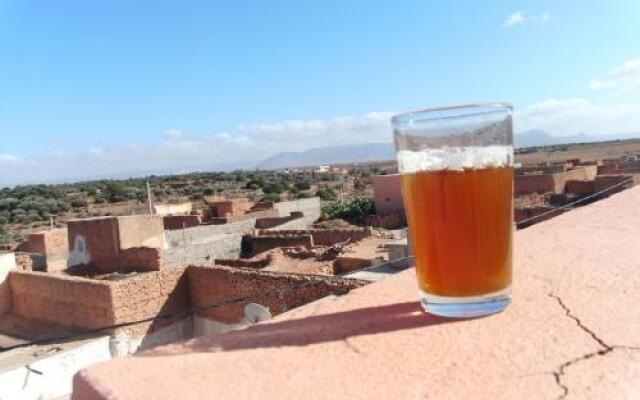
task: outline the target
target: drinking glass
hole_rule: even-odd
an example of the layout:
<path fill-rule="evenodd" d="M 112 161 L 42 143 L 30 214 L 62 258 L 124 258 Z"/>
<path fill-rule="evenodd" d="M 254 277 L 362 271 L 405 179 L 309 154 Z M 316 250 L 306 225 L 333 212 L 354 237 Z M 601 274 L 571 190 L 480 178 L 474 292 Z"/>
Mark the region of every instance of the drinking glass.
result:
<path fill-rule="evenodd" d="M 511 299 L 513 229 L 513 159 L 512 106 L 504 103 L 486 103 L 437 108 L 405 113 L 392 117 L 392 124 L 404 201 L 422 306 L 428 313 L 449 317 L 474 317 L 500 312 L 508 306 Z"/>

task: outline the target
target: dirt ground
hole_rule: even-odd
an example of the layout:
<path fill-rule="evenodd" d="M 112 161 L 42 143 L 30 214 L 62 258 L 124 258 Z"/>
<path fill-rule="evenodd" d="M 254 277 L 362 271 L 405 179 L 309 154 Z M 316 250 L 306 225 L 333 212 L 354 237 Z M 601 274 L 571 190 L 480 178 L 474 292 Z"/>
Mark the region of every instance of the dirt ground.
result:
<path fill-rule="evenodd" d="M 325 247 L 315 247 L 312 252 L 317 256 L 310 255 L 305 258 L 291 254 L 295 249 L 278 248 L 258 255 L 251 259 L 254 261 L 263 260 L 268 257 L 271 258 L 271 262 L 262 270 L 288 273 L 322 275 L 334 275 L 334 260 L 329 260 L 321 261 L 317 259 L 327 248 Z M 388 239 L 371 237 L 350 245 L 347 245 L 339 255 L 339 257 L 345 257 L 358 258 L 383 261 L 388 260 L 388 252 L 382 246 L 390 240 Z"/>
<path fill-rule="evenodd" d="M 548 146 L 538 151 L 532 153 L 520 154 L 515 154 L 515 162 L 520 163 L 524 165 L 563 161 L 570 159 L 578 158 L 583 161 L 595 161 L 600 158 L 615 158 L 627 155 L 640 154 L 640 139 L 633 139 L 617 142 L 594 143 L 582 144 Z"/>

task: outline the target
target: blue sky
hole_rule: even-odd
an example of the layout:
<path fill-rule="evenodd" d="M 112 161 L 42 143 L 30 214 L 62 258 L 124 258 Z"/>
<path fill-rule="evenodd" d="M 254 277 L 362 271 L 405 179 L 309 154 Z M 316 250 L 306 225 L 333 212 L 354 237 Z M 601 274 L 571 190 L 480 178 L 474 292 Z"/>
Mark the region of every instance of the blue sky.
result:
<path fill-rule="evenodd" d="M 634 0 L 605 2 L 505 1 L 393 1 L 233 1 L 225 2 L 111 1 L 107 2 L 0 0 L 0 184 L 122 174 L 139 171 L 164 172 L 220 163 L 259 160 L 277 152 L 334 144 L 389 141 L 388 117 L 396 111 L 439 105 L 492 100 L 509 101 L 516 107 L 515 121 L 518 132 L 539 127 L 557 135 L 640 132 L 640 2 Z"/>

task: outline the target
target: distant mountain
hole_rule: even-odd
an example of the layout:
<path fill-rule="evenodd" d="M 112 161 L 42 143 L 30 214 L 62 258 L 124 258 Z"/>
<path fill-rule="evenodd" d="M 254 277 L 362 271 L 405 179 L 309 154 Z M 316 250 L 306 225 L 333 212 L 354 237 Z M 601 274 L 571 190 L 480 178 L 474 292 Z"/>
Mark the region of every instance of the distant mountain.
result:
<path fill-rule="evenodd" d="M 305 151 L 297 152 L 285 152 L 279 153 L 257 164 L 257 169 L 278 169 L 292 167 L 300 167 L 327 164 L 337 164 L 389 160 L 395 159 L 395 152 L 392 143 L 370 143 L 364 144 L 334 146 L 318 148 L 313 148 Z"/>
<path fill-rule="evenodd" d="M 598 142 L 614 140 L 622 140 L 627 139 L 640 138 L 640 134 L 636 133 L 618 134 L 588 135 L 584 133 L 568 136 L 551 136 L 548 132 L 541 130 L 530 130 L 514 135 L 514 146 L 518 148 L 544 146 L 577 143 L 583 143 Z"/>
<path fill-rule="evenodd" d="M 391 160 L 395 159 L 395 152 L 392 143 L 371 143 L 363 144 L 346 145 L 316 148 L 298 152 L 282 152 L 270 157 L 256 165 L 256 169 L 276 169 L 312 166 L 327 164 L 339 164 Z M 530 130 L 514 135 L 514 147 L 533 147 L 575 143 L 583 143 L 605 141 L 620 139 L 640 138 L 640 134 L 636 133 L 608 135 L 589 135 L 582 133 L 570 136 L 554 136 L 543 130 Z"/>

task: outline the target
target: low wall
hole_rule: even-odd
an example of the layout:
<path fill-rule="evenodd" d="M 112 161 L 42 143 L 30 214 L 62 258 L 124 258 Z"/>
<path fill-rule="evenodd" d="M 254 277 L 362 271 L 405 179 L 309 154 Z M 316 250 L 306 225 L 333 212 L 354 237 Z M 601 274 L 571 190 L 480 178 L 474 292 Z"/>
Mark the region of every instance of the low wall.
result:
<path fill-rule="evenodd" d="M 109 282 L 113 315 L 112 323 L 117 324 L 126 322 L 137 321 L 154 316 L 166 316 L 190 309 L 189 295 L 185 268 L 173 268 L 151 273 L 144 273 L 118 281 Z M 145 325 L 136 325 L 118 330 L 132 336 L 144 334 L 155 331 L 162 327 L 171 324 L 176 318 L 169 318 L 162 320 L 157 320 Z"/>
<path fill-rule="evenodd" d="M 165 230 L 175 230 L 193 227 L 201 225 L 201 217 L 198 215 L 168 215 L 163 217 L 163 224 Z"/>
<path fill-rule="evenodd" d="M 97 280 L 63 275 L 32 272 L 10 272 L 9 277 L 12 302 L 12 313 L 23 317 L 53 322 L 69 327 L 83 329 L 96 329 L 126 322 L 133 322 L 159 315 L 166 315 L 186 310 L 190 307 L 187 283 L 185 273 L 186 268 L 174 268 L 156 272 L 144 273 L 118 281 Z M 139 335 L 151 332 L 172 323 L 172 318 L 121 329 L 128 335 Z"/>
<path fill-rule="evenodd" d="M 233 259 L 215 259 L 215 265 L 227 266 L 229 267 L 240 268 L 261 269 L 266 267 L 270 264 L 271 260 L 267 258 L 261 260 L 251 261 L 253 260 Z"/>
<path fill-rule="evenodd" d="M 199 263 L 208 261 L 212 261 L 219 258 L 225 259 L 240 258 L 241 250 L 242 234 L 217 234 L 219 235 L 209 236 L 207 242 L 198 242 L 177 247 L 172 247 L 163 251 L 163 262 L 165 267 L 170 267 L 183 266 L 194 263 Z"/>
<path fill-rule="evenodd" d="M 302 199 L 292 201 L 280 202 L 274 204 L 274 209 L 276 209 L 280 216 L 287 216 L 296 211 L 302 212 L 304 214 L 303 218 L 305 226 L 309 226 L 320 218 L 321 214 L 321 204 L 319 196 L 314 198 Z"/>
<path fill-rule="evenodd" d="M 568 195 L 581 196 L 585 196 L 594 193 L 594 180 L 584 181 L 579 181 L 571 180 L 566 182 L 565 187 L 565 193 Z"/>
<path fill-rule="evenodd" d="M 70 327 L 92 329 L 111 325 L 114 317 L 111 302 L 110 284 L 107 282 L 67 276 L 36 272 L 10 272 L 9 277 L 12 299 L 12 313 L 27 318 L 32 318 L 56 323 Z"/>
<path fill-rule="evenodd" d="M 292 212 L 291 215 L 284 217 L 272 217 L 258 218 L 256 219 L 255 228 L 260 229 L 268 229 L 280 226 L 284 224 L 303 218 L 304 214 L 301 212 Z"/>
<path fill-rule="evenodd" d="M 238 221 L 220 225 L 202 225 L 189 228 L 182 230 L 175 230 L 165 231 L 165 238 L 169 248 L 189 246 L 208 243 L 212 240 L 218 240 L 221 234 L 246 234 L 251 233 L 254 229 L 256 219 L 245 219 L 247 220 Z"/>
<path fill-rule="evenodd" d="M 268 250 L 280 247 L 292 247 L 301 246 L 310 249 L 315 245 L 311 234 L 281 234 L 264 236 L 250 235 L 245 235 L 242 240 L 242 245 L 241 256 L 245 258 L 250 258 Z"/>
<path fill-rule="evenodd" d="M 311 235 L 313 238 L 313 244 L 321 246 L 329 246 L 351 239 L 352 242 L 356 242 L 363 239 L 371 236 L 372 232 L 370 228 L 363 228 L 361 229 L 321 229 L 299 230 L 262 230 L 258 231 L 258 235 L 264 237 L 268 236 L 295 235 Z"/>
<path fill-rule="evenodd" d="M 609 190 L 603 194 L 604 197 L 608 196 L 613 193 L 619 192 L 638 183 L 639 177 L 631 175 L 604 175 L 600 176 L 597 176 L 594 182 L 594 191 L 597 192 L 604 190 L 612 186 L 634 177 L 628 184 L 620 186 L 614 189 Z"/>
<path fill-rule="evenodd" d="M 199 312 L 197 316 L 228 324 L 234 324 L 243 322 L 244 308 L 250 302 L 257 303 L 269 309 L 271 314 L 275 315 L 331 294 L 343 294 L 354 288 L 362 286 L 365 282 L 343 278 L 288 274 L 218 266 L 190 266 L 188 275 L 192 304 L 196 307 L 207 307 L 215 304 L 233 299 L 240 299 L 257 295 L 263 295 L 258 299 L 210 309 Z"/>
<path fill-rule="evenodd" d="M 516 175 L 514 178 L 514 193 L 518 195 L 536 193 L 552 193 L 559 194 L 564 193 L 565 183 L 569 180 L 590 180 L 590 176 L 593 175 L 593 169 L 590 167 L 577 167 L 577 168 L 558 173 L 551 174 L 529 175 Z"/>

